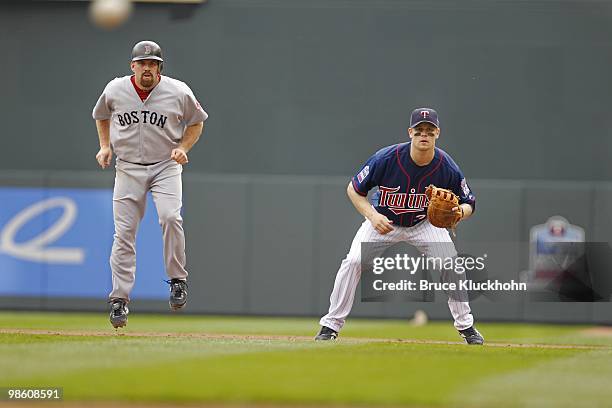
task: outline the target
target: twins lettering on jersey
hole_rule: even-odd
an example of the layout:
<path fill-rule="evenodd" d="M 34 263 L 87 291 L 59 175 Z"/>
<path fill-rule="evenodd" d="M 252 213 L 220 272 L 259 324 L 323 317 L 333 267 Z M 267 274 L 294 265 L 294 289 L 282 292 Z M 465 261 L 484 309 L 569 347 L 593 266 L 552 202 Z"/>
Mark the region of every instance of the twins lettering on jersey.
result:
<path fill-rule="evenodd" d="M 380 195 L 379 200 L 379 207 L 388 207 L 394 214 L 399 215 L 406 213 L 420 212 L 428 206 L 428 201 L 427 196 L 423 193 L 415 193 L 415 189 L 411 189 L 409 193 L 398 193 L 401 187 L 391 187 L 379 186 Z"/>
<path fill-rule="evenodd" d="M 134 111 L 122 113 L 117 113 L 117 117 L 120 125 L 123 126 L 128 126 L 132 124 L 136 124 L 141 122 L 145 124 L 150 124 L 155 125 L 163 129 L 167 119 L 167 116 L 150 111 L 144 110 L 140 111 Z"/>

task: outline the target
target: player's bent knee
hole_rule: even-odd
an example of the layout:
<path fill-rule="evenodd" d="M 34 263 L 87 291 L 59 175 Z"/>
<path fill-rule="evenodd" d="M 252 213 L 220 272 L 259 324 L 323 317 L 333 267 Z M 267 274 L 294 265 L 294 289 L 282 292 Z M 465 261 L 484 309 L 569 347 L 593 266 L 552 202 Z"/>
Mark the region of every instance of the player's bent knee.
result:
<path fill-rule="evenodd" d="M 361 261 L 360 257 L 350 257 L 348 256 L 342 261 L 341 270 L 348 272 L 355 272 L 360 273 L 361 269 Z"/>
<path fill-rule="evenodd" d="M 129 227 L 116 225 L 115 228 L 114 240 L 124 242 L 131 242 L 136 238 L 137 229 L 134 225 Z"/>
<path fill-rule="evenodd" d="M 176 224 L 180 222 L 182 220 L 180 215 L 179 213 L 171 212 L 166 212 L 159 214 L 159 221 L 160 225 Z"/>

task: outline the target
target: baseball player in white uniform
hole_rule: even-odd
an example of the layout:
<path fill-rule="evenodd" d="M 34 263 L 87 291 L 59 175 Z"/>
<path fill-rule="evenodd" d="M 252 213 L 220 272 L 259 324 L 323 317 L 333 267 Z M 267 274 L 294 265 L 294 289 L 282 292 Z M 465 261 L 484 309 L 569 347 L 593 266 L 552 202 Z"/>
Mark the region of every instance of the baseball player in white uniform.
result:
<path fill-rule="evenodd" d="M 447 230 L 433 226 L 426 218 L 427 203 L 426 188 L 430 184 L 452 190 L 459 198 L 459 205 L 455 209 L 465 219 L 471 215 L 475 207 L 475 198 L 458 166 L 448 154 L 435 146 L 440 130 L 437 112 L 430 108 L 418 108 L 412 112 L 408 133 L 411 141 L 386 147 L 375 153 L 352 179 L 347 188 L 347 193 L 354 207 L 366 218 L 357 233 L 350 248 L 337 273 L 328 312 L 320 321 L 321 329 L 315 340 L 333 340 L 338 336 L 353 305 L 355 293 L 361 274 L 361 242 L 393 243 L 401 241 L 409 243 L 428 256 L 443 258 L 454 257 L 458 254 Z M 473 318 L 466 296 L 450 296 L 448 303 L 456 328 L 468 344 L 483 344 L 484 338 L 473 326 Z M 367 199 L 368 191 L 375 187 L 379 189 L 374 199 L 376 203 L 373 207 Z"/>
<path fill-rule="evenodd" d="M 127 306 L 135 279 L 136 263 L 135 243 L 137 230 L 145 210 L 147 192 L 151 192 L 154 200 L 163 234 L 164 258 L 166 272 L 169 278 L 170 290 L 169 304 L 173 311 L 183 307 L 187 300 L 187 277 L 184 233 L 181 214 L 182 202 L 182 166 L 188 162 L 187 154 L 197 141 L 202 133 L 208 115 L 200 105 L 189 87 L 181 81 L 162 75 L 163 61 L 161 48 L 153 41 L 142 41 L 133 46 L 131 62 L 132 75 L 114 79 L 108 83 L 93 109 L 100 145 L 96 158 L 102 169 L 110 166 L 113 152 L 116 156 L 116 173 L 113 196 L 113 208 L 115 231 L 110 261 L 112 276 L 112 290 L 109 296 L 111 306 L 110 321 L 114 328 L 126 326 L 129 312 Z"/>

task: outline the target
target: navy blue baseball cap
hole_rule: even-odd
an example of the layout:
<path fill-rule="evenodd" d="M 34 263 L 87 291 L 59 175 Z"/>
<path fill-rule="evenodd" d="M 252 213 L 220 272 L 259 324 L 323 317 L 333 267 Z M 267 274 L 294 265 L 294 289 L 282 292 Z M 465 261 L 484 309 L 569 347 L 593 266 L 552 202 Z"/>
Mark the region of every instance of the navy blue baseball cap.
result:
<path fill-rule="evenodd" d="M 439 128 L 439 121 L 437 112 L 433 109 L 429 108 L 417 108 L 411 112 L 410 126 L 408 127 L 413 128 L 419 124 L 425 122 L 430 123 Z"/>

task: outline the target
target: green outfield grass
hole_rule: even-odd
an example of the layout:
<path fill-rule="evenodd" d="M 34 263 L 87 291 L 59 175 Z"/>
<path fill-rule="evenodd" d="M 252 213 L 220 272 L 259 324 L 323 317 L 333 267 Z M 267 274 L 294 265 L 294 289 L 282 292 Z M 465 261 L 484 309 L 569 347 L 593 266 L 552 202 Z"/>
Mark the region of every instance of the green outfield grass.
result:
<path fill-rule="evenodd" d="M 317 329 L 317 319 L 289 318 L 209 317 L 132 314 L 125 335 L 117 335 L 109 325 L 106 314 L 0 313 L 0 386 L 62 386 L 66 401 L 257 403 L 287 405 L 372 405 L 463 407 L 468 406 L 522 407 L 527 406 L 610 406 L 612 402 L 612 336 L 589 334 L 587 326 L 568 326 L 513 324 L 480 324 L 479 328 L 487 338 L 487 347 L 469 347 L 461 343 L 450 322 L 434 322 L 421 327 L 410 326 L 407 321 L 350 319 L 338 343 L 316 343 L 311 340 Z M 53 331 L 60 334 L 5 332 L 13 329 Z M 397 339 L 458 343 L 411 343 Z M 581 347 L 563 348 L 555 345 L 573 345 Z M 548 347 L 520 346 L 540 344 Z"/>

